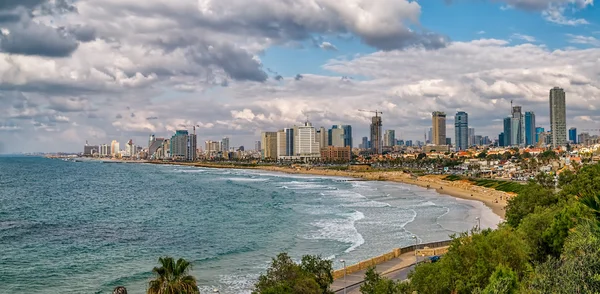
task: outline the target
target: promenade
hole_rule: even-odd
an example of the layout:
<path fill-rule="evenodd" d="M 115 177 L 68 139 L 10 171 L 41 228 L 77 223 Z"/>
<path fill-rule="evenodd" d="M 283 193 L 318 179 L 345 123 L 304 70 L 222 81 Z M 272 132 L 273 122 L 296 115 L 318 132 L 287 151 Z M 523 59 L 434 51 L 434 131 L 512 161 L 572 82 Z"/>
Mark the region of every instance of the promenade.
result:
<path fill-rule="evenodd" d="M 376 265 L 376 271 L 385 276 L 394 279 L 404 280 L 409 271 L 415 263 L 415 252 L 412 251 L 402 254 L 398 257 Z M 346 282 L 344 282 L 344 278 L 335 279 L 330 289 L 336 293 L 343 293 L 344 284 L 347 288 L 347 293 L 359 293 L 359 288 L 364 280 L 366 270 L 362 270 L 346 275 Z M 428 257 L 419 257 L 420 261 Z"/>

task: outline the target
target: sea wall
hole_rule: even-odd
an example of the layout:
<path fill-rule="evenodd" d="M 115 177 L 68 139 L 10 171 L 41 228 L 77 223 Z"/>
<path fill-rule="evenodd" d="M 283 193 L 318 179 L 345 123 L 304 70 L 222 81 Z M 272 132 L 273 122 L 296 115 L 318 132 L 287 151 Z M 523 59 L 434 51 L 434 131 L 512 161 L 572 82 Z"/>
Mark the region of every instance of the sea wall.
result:
<path fill-rule="evenodd" d="M 395 258 L 397 258 L 401 255 L 410 252 L 414 252 L 417 248 L 417 255 L 422 256 L 428 256 L 444 254 L 446 253 L 451 242 L 451 240 L 447 240 L 445 241 L 441 241 L 408 246 L 400 248 L 396 248 L 389 252 L 366 260 L 361 261 L 358 263 L 348 266 L 344 269 L 335 270 L 332 274 L 334 279 L 342 278 L 344 274 L 348 275 L 368 268 L 368 267 L 377 265 Z"/>

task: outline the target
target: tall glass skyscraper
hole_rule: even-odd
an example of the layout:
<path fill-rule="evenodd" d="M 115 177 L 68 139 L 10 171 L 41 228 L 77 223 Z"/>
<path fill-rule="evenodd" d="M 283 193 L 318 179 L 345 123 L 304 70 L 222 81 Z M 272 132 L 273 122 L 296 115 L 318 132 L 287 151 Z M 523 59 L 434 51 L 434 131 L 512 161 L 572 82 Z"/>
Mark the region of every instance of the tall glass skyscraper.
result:
<path fill-rule="evenodd" d="M 351 126 L 352 125 L 343 125 L 342 127 L 344 130 L 344 147 L 348 147 L 353 148 L 352 128 Z"/>
<path fill-rule="evenodd" d="M 573 127 L 574 128 L 570 128 L 568 132 L 569 134 L 569 141 L 573 143 L 573 144 L 577 144 L 577 129 Z"/>
<path fill-rule="evenodd" d="M 511 140 L 511 136 L 512 132 L 511 133 L 512 125 L 512 117 L 505 117 L 503 123 L 503 129 L 504 139 L 503 146 L 511 146 L 512 142 Z"/>
<path fill-rule="evenodd" d="M 545 132 L 545 129 L 542 127 L 536 127 L 536 131 L 535 138 L 536 144 L 541 139 L 540 136 L 541 134 Z"/>
<path fill-rule="evenodd" d="M 468 113 L 461 111 L 456 113 L 455 118 L 455 150 L 465 150 L 469 148 L 469 138 L 468 117 Z"/>
<path fill-rule="evenodd" d="M 536 138 L 536 129 L 535 116 L 534 112 L 526 112 L 525 115 L 525 142 L 527 146 L 533 145 L 537 143 Z"/>

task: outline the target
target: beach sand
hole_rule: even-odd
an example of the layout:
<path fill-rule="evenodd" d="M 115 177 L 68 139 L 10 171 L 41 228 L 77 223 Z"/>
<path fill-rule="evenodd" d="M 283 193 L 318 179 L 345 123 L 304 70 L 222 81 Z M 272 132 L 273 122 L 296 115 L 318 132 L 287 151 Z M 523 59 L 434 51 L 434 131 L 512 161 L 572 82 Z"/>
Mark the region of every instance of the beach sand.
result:
<path fill-rule="evenodd" d="M 296 168 L 277 166 L 257 166 L 247 167 L 223 164 L 203 163 L 175 163 L 149 162 L 151 163 L 184 165 L 200 167 L 217 168 L 252 169 L 297 174 L 345 177 L 374 181 L 389 181 L 409 184 L 431 189 L 435 189 L 438 193 L 447 195 L 462 199 L 475 200 L 482 202 L 501 218 L 505 219 L 505 208 L 507 204 L 507 200 L 516 195 L 514 194 L 474 185 L 467 181 L 449 181 L 443 180 L 444 176 L 440 175 L 429 175 L 418 177 L 414 177 L 401 171 L 344 171 L 320 168 Z"/>

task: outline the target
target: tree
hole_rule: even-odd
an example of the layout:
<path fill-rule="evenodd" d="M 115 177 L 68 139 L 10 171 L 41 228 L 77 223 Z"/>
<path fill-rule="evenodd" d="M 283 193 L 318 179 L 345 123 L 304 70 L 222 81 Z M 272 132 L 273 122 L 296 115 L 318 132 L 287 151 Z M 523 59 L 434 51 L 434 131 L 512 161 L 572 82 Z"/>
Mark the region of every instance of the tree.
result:
<path fill-rule="evenodd" d="M 287 253 L 280 253 L 277 257 L 273 259 L 271 266 L 266 273 L 261 275 L 255 285 L 252 293 L 257 294 L 292 294 L 296 293 L 311 294 L 319 294 L 324 293 L 319 284 L 315 279 L 315 275 L 304 270 L 301 265 L 294 263 Z M 315 261 L 315 268 L 321 268 L 322 263 Z M 311 267 L 308 263 L 305 267 Z"/>
<path fill-rule="evenodd" d="M 531 182 L 525 186 L 521 192 L 517 196 L 510 199 L 506 207 L 506 222 L 514 228 L 518 226 L 522 219 L 532 212 L 538 207 L 546 207 L 558 202 L 558 198 L 553 191 L 537 184 Z"/>
<path fill-rule="evenodd" d="M 148 294 L 173 294 L 177 293 L 186 294 L 199 293 L 199 290 L 197 286 L 196 279 L 188 273 L 191 268 L 191 264 L 183 258 L 179 258 L 176 262 L 172 257 L 165 256 L 167 257 L 160 257 L 158 260 L 161 266 L 159 267 L 154 267 L 152 271 L 155 275 L 155 279 L 149 282 L 149 287 L 147 291 Z"/>
<path fill-rule="evenodd" d="M 302 257 L 301 266 L 302 270 L 313 275 L 317 283 L 321 289 L 323 293 L 332 293 L 329 291 L 329 287 L 333 282 L 332 269 L 332 260 L 323 260 L 320 256 L 312 255 L 306 255 Z"/>
<path fill-rule="evenodd" d="M 486 287 L 482 292 L 482 294 L 511 294 L 518 293 L 519 287 L 517 276 L 511 269 L 507 267 L 502 265 L 498 265 L 489 280 L 489 283 Z"/>
<path fill-rule="evenodd" d="M 365 274 L 365 278 L 364 282 L 360 287 L 360 292 L 363 294 L 393 294 L 400 293 L 398 286 L 395 282 L 387 278 L 379 276 L 381 275 L 375 271 L 375 267 L 371 266 L 367 270 Z"/>
<path fill-rule="evenodd" d="M 548 189 L 553 188 L 555 187 L 555 183 L 553 175 L 548 173 L 543 172 L 539 172 L 535 177 L 535 182 L 539 185 L 543 187 Z"/>
<path fill-rule="evenodd" d="M 410 284 L 410 289 L 419 293 L 471 293 L 479 289 L 485 289 L 498 266 L 502 265 L 512 270 L 519 279 L 525 277 L 530 270 L 529 257 L 529 249 L 526 243 L 508 226 L 503 226 L 496 230 L 483 230 L 479 232 L 463 233 L 458 237 L 454 236 L 448 251 L 438 262 L 419 265 L 409 274 Z"/>

